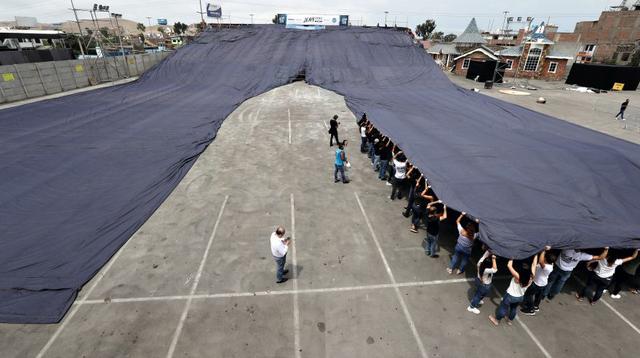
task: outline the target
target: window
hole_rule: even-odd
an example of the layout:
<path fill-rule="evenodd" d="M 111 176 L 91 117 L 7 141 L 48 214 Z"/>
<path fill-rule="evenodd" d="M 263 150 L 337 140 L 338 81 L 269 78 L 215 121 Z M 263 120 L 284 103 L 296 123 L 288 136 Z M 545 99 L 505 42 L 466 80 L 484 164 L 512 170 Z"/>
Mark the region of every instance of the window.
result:
<path fill-rule="evenodd" d="M 505 69 L 508 70 L 512 70 L 513 68 L 513 60 L 509 59 L 506 60 L 507 65 Z"/>
<path fill-rule="evenodd" d="M 542 50 L 538 48 L 531 48 L 528 53 L 524 68 L 524 71 L 535 71 L 537 70 Z"/>
<path fill-rule="evenodd" d="M 550 73 L 556 73 L 558 65 L 558 63 L 556 62 L 550 62 L 549 68 L 548 71 Z"/>
<path fill-rule="evenodd" d="M 470 64 L 470 58 L 465 58 L 463 62 L 462 69 L 468 69 Z"/>
<path fill-rule="evenodd" d="M 587 44 L 586 46 L 585 44 L 585 48 L 584 51 L 586 52 L 590 52 L 594 51 L 596 45 L 594 44 Z"/>
<path fill-rule="evenodd" d="M 628 52 L 624 52 L 626 53 L 623 53 L 620 59 L 621 61 L 626 62 L 624 61 L 629 61 L 630 55 L 632 55 Z"/>

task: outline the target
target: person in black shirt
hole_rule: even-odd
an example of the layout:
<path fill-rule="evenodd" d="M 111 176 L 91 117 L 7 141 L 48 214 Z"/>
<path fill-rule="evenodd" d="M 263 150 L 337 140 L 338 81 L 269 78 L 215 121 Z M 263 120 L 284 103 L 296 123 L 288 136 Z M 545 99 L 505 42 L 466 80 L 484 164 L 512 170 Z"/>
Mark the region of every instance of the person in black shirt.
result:
<path fill-rule="evenodd" d="M 328 132 L 329 132 L 330 136 L 330 146 L 333 146 L 333 139 L 335 138 L 337 144 L 341 143 L 340 142 L 338 136 L 338 127 L 340 123 L 337 121 L 338 117 L 338 115 L 334 115 L 332 119 L 330 121 L 330 128 Z"/>
<path fill-rule="evenodd" d="M 621 119 L 624 120 L 624 113 L 626 110 L 629 104 L 629 99 L 626 99 L 621 105 L 619 113 L 614 117 L 617 119 L 619 115 Z"/>
<path fill-rule="evenodd" d="M 421 179 L 422 181 L 423 176 L 420 172 L 416 169 L 411 171 L 407 174 L 407 178 L 409 183 L 409 193 L 407 197 L 408 202 L 404 212 L 403 211 L 403 216 L 408 218 L 411 214 L 412 207 L 417 193 L 421 193 L 424 188 L 421 184 Z"/>
<path fill-rule="evenodd" d="M 381 142 L 380 157 L 380 165 L 379 176 L 378 176 L 380 180 L 386 180 L 387 178 L 386 176 L 388 164 L 392 157 L 392 152 L 389 138 L 387 138 Z"/>
<path fill-rule="evenodd" d="M 438 242 L 440 226 L 440 222 L 447 219 L 447 206 L 441 202 L 443 201 L 438 200 L 430 203 L 427 206 L 427 236 L 424 240 L 425 253 L 432 258 L 438 257 Z"/>
<path fill-rule="evenodd" d="M 368 121 L 366 113 L 363 113 L 363 114 L 359 120 L 357 120 L 358 129 L 360 127 Z"/>
<path fill-rule="evenodd" d="M 424 219 L 428 204 L 434 200 L 434 196 L 428 193 L 430 189 L 429 187 L 425 187 L 423 191 L 416 195 L 412 208 L 413 213 L 412 220 L 412 225 L 410 231 L 417 234 L 420 221 Z"/>

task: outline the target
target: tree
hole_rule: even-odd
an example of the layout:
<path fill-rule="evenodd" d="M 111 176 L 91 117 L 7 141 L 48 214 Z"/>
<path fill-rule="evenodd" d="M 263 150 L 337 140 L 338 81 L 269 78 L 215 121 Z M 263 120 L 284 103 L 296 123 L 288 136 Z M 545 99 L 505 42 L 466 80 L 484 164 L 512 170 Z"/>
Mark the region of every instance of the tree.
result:
<path fill-rule="evenodd" d="M 108 38 L 109 36 L 109 28 L 105 27 L 100 28 L 99 30 L 103 37 Z"/>
<path fill-rule="evenodd" d="M 431 36 L 430 38 L 434 40 L 442 40 L 444 36 L 444 32 L 434 32 Z"/>
<path fill-rule="evenodd" d="M 180 22 L 176 22 L 175 24 L 174 22 L 173 28 L 174 32 L 178 35 L 182 34 L 180 33 L 185 33 L 188 27 L 188 25 Z"/>
<path fill-rule="evenodd" d="M 457 37 L 457 35 L 453 34 L 448 34 L 443 37 L 444 42 L 450 42 L 454 41 Z"/>
<path fill-rule="evenodd" d="M 146 26 L 142 23 L 138 23 L 136 27 L 139 31 L 144 33 L 144 32 L 146 28 Z"/>
<path fill-rule="evenodd" d="M 435 29 L 436 25 L 435 20 L 429 19 L 424 22 L 424 23 L 417 25 L 416 29 L 416 33 L 417 35 L 422 37 L 423 40 L 427 40 L 431 35 Z"/>

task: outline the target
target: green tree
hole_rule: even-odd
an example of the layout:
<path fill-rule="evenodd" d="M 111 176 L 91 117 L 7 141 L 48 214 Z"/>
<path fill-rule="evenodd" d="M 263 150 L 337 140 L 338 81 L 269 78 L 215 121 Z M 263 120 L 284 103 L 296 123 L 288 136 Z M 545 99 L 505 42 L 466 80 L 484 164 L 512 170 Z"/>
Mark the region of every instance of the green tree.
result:
<path fill-rule="evenodd" d="M 144 32 L 146 28 L 146 26 L 142 23 L 138 23 L 136 27 L 140 32 Z"/>
<path fill-rule="evenodd" d="M 176 34 L 179 35 L 186 32 L 188 25 L 180 22 L 176 22 L 173 26 L 173 29 Z"/>
<path fill-rule="evenodd" d="M 444 36 L 444 32 L 434 32 L 431 36 L 430 38 L 434 40 L 442 40 Z"/>
<path fill-rule="evenodd" d="M 436 25 L 435 20 L 431 19 L 427 19 L 424 23 L 417 25 L 416 30 L 416 34 L 421 37 L 422 37 L 423 40 L 427 40 L 431 35 L 435 29 Z"/>
<path fill-rule="evenodd" d="M 444 42 L 450 42 L 454 41 L 457 37 L 457 35 L 451 33 L 444 36 L 444 39 L 443 37 Z"/>

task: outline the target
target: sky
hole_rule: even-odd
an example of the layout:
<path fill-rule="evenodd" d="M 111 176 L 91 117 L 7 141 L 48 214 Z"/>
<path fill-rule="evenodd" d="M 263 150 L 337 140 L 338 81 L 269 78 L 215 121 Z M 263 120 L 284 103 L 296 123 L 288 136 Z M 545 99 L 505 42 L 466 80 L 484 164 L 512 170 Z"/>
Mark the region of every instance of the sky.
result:
<path fill-rule="evenodd" d="M 221 5 L 225 22 L 242 23 L 250 23 L 252 13 L 254 23 L 269 23 L 276 13 L 290 13 L 316 15 L 329 15 L 348 14 L 353 25 L 363 24 L 373 26 L 379 23 L 383 25 L 385 21 L 385 11 L 388 11 L 387 24 L 402 26 L 408 25 L 412 28 L 427 19 L 435 19 L 437 26 L 436 31 L 458 34 L 462 32 L 473 16 L 481 30 L 495 30 L 501 28 L 504 17 L 503 11 L 509 11 L 509 16 L 535 17 L 534 24 L 549 20 L 560 27 L 560 31 L 572 31 L 577 21 L 597 20 L 601 11 L 611 6 L 620 4 L 621 0 L 496 0 L 488 1 L 466 0 L 451 1 L 435 0 L 396 0 L 392 1 L 370 0 L 326 0 L 322 1 L 280 0 L 244 0 L 232 1 L 222 0 L 214 3 Z M 166 18 L 170 24 L 178 21 L 188 23 L 199 22 L 199 0 L 74 0 L 76 8 L 89 9 L 96 3 L 110 6 L 110 11 L 123 14 L 123 18 L 154 25 L 157 18 Z M 74 19 L 70 0 L 0 0 L 0 21 L 13 20 L 13 16 L 32 16 L 44 23 L 55 23 Z M 80 18 L 89 18 L 88 12 L 79 12 Z M 207 0 L 202 0 L 205 8 Z"/>

